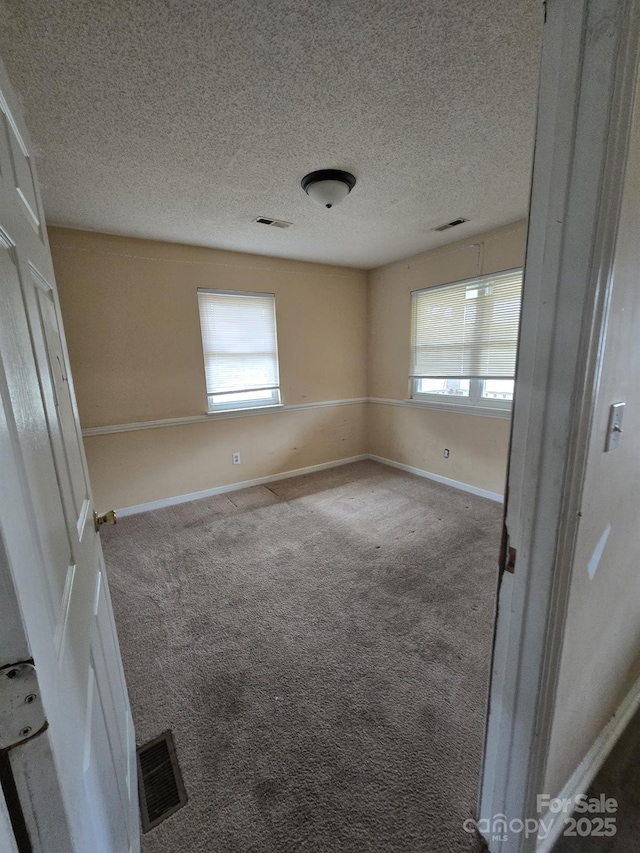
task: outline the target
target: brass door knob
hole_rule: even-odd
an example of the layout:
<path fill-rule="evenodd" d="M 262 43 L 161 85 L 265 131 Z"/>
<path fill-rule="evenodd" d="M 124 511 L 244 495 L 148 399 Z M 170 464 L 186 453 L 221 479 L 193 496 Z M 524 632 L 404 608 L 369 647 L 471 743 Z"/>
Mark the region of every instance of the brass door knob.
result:
<path fill-rule="evenodd" d="M 105 524 L 117 524 L 117 519 L 116 512 L 112 509 L 102 514 L 99 514 L 94 511 L 94 521 L 96 532 L 98 532 L 101 526 Z"/>

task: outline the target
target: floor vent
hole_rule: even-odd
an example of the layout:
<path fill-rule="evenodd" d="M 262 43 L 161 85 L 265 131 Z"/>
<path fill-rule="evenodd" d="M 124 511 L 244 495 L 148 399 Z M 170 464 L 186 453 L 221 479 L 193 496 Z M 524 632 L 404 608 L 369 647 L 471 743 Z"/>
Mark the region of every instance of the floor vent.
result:
<path fill-rule="evenodd" d="M 139 798 L 143 832 L 148 832 L 184 805 L 188 801 L 176 755 L 172 732 L 168 729 L 158 737 L 139 747 L 137 752 Z"/>

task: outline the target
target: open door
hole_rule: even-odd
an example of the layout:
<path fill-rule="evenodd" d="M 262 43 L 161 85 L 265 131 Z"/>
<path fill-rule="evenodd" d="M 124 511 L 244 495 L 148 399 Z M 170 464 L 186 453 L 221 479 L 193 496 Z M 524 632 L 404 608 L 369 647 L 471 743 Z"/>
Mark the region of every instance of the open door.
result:
<path fill-rule="evenodd" d="M 134 733 L 86 466 L 76 405 L 37 180 L 28 137 L 4 68 L 0 63 L 0 457 L 3 466 L 0 481 L 0 772 L 3 796 L 0 800 L 0 837 L 20 851 L 52 853 L 125 853 L 139 850 L 139 836 Z"/>

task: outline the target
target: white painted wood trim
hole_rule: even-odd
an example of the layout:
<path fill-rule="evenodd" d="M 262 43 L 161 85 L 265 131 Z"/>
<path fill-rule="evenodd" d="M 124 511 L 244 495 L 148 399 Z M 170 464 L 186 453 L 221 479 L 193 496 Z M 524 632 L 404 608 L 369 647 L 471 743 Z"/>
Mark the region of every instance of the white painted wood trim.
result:
<path fill-rule="evenodd" d="M 543 790 L 555 704 L 586 449 L 599 361 L 591 355 L 604 327 L 602 306 L 612 265 L 611 247 L 615 241 L 638 55 L 639 0 L 547 0 L 522 316 L 511 451 L 506 524 L 510 543 L 517 551 L 516 573 L 502 573 L 500 580 L 479 816 L 483 822 L 499 814 L 523 820 L 537 817 L 536 796 Z M 491 853 L 529 853 L 536 848 L 536 837 L 510 833 L 506 839 L 486 838 Z"/>
<path fill-rule="evenodd" d="M 92 427 L 81 430 L 84 437 L 131 431 L 178 426 L 186 424 L 208 422 L 219 420 L 321 408 L 345 406 L 366 403 L 373 403 L 385 405 L 436 410 L 494 418 L 508 419 L 512 416 L 510 409 L 495 409 L 474 407 L 461 404 L 433 403 L 414 400 L 400 400 L 388 398 L 363 397 L 340 400 L 324 401 L 297 404 L 258 407 L 251 409 L 222 411 L 190 416 Z"/>
<path fill-rule="evenodd" d="M 318 464 L 307 467 L 269 475 L 250 480 L 233 483 L 207 489 L 192 493 L 185 494 L 118 509 L 116 512 L 119 517 L 124 517 L 137 514 L 226 493 L 240 490 L 263 484 L 337 467 L 364 460 L 370 458 L 366 453 L 355 456 Z"/>
<path fill-rule="evenodd" d="M 372 403 L 393 406 L 451 412 L 462 414 L 502 419 L 511 419 L 511 408 L 502 408 L 502 409 L 469 405 L 462 403 L 431 402 L 422 400 L 407 399 L 403 400 L 388 398 L 369 397 L 367 402 Z"/>
<path fill-rule="evenodd" d="M 640 679 L 638 679 L 575 770 L 559 794 L 547 792 L 550 796 L 570 800 L 575 803 L 575 798 L 586 793 L 606 759 L 640 707 Z M 538 840 L 535 853 L 550 853 L 562 833 L 564 826 L 564 820 L 570 816 L 571 812 L 565 812 L 554 821 L 546 838 Z"/>
<path fill-rule="evenodd" d="M 501 503 L 505 502 L 503 494 L 490 491 L 440 475 L 433 473 L 385 458 L 372 454 L 368 454 L 368 458 L 379 463 L 452 487 L 469 493 Z"/>
<path fill-rule="evenodd" d="M 192 493 L 179 495 L 118 509 L 117 514 L 120 518 L 153 510 L 240 490 L 264 484 L 341 466 L 368 459 L 478 496 L 502 503 L 503 495 L 439 475 L 371 454 L 361 454 L 355 456 L 261 477 L 250 480 L 228 484 Z"/>
<path fill-rule="evenodd" d="M 83 429 L 82 433 L 84 437 L 132 431 L 178 426 L 186 424 L 208 422 L 226 419 L 264 415 L 285 412 L 298 411 L 319 408 L 335 407 L 359 404 L 369 402 L 367 397 L 305 403 L 300 404 L 267 406 L 250 409 L 215 412 L 192 416 L 102 426 Z"/>

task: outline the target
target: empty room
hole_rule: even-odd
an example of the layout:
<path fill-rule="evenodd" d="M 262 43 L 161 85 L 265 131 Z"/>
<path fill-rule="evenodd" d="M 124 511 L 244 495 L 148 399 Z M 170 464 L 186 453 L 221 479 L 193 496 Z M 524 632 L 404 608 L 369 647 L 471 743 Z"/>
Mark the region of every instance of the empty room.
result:
<path fill-rule="evenodd" d="M 431 9 L 419 3 L 258 6 L 233 2 L 221 6 L 159 3 L 115 8 L 81 4 L 10 6 L 0 50 L 43 155 L 39 164 L 50 246 L 96 512 L 116 511 L 118 525 L 101 527 L 102 544 L 138 746 L 170 730 L 188 802 L 141 837 L 144 850 L 375 850 L 476 849 L 477 839 L 461 827 L 474 812 L 482 757 L 533 141 L 541 18 L 538 4 Z"/>
<path fill-rule="evenodd" d="M 624 164 L 631 131 L 636 3 L 623 4 L 610 28 L 595 26 L 610 0 L 570 0 L 580 14 L 552 1 L 549 19 L 539 2 L 244 2 L 5 2 L 0 4 L 0 215 L 0 397 L 4 487 L 0 488 L 0 617 L 0 771 L 0 842 L 12 853 L 126 853 L 338 851 L 548 851 L 562 829 L 540 796 L 585 792 L 637 706 L 632 619 L 591 660 L 620 662 L 605 687 L 580 693 L 586 614 L 617 589 L 605 579 L 622 558 L 594 508 L 588 544 L 569 526 L 588 512 L 591 481 L 621 478 L 627 446 L 621 423 L 633 388 L 607 389 L 606 323 L 617 335 L 610 291 L 596 285 L 596 268 L 623 271 L 631 244 L 614 234 L 633 185 Z M 536 836 L 493 832 L 491 819 L 536 819 Z M 604 447 L 618 469 L 593 474 Z M 584 716 L 581 738 L 571 732 L 570 708 Z M 603 132 L 580 135 L 583 113 Z M 619 343 L 634 338 L 621 313 Z M 624 374 L 622 353 L 610 376 Z"/>
<path fill-rule="evenodd" d="M 525 227 L 522 222 L 483 234 L 481 245 L 459 242 L 367 274 L 359 270 L 52 228 L 49 232 L 79 407 L 87 413 L 84 441 L 96 506 L 117 509 L 118 525 L 103 529 L 102 540 L 139 743 L 171 728 L 189 796 L 189 805 L 149 833 L 149 849 L 171 849 L 176 840 L 205 838 L 225 849 L 294 849 L 307 842 L 315 849 L 347 849 L 355 843 L 401 850 L 426 838 L 475 843 L 460 827 L 473 810 L 480 764 L 494 610 L 509 421 L 503 399 L 447 393 L 429 403 L 421 391 L 407 404 L 409 381 L 467 390 L 472 380 L 409 379 L 413 290 L 426 284 L 462 280 L 463 284 L 431 291 L 440 301 L 421 310 L 465 317 L 480 287 L 497 295 L 511 325 L 513 366 L 517 328 L 509 311 L 520 286 Z M 476 276 L 479 251 L 486 270 L 512 270 Z M 509 387 L 504 377 L 485 388 Z M 420 288 L 413 302 L 431 294 Z M 250 390 L 237 387 L 247 376 Z"/>

